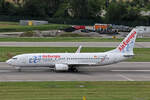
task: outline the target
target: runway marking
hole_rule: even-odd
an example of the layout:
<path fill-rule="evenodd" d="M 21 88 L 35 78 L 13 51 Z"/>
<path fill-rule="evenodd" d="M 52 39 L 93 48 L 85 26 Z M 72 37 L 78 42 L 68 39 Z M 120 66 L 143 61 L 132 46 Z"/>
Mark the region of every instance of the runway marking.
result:
<path fill-rule="evenodd" d="M 129 81 L 134 81 L 134 80 L 124 75 L 120 74 L 118 75 L 125 79 Z"/>
<path fill-rule="evenodd" d="M 110 71 L 117 72 L 150 72 L 150 70 L 112 70 Z"/>

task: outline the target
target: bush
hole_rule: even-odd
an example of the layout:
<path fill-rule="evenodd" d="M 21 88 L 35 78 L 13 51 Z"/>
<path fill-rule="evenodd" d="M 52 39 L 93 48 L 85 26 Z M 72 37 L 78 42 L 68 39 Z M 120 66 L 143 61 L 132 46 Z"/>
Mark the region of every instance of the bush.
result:
<path fill-rule="evenodd" d="M 28 31 L 23 33 L 19 36 L 22 37 L 41 37 L 39 36 L 41 35 L 36 32 L 30 31 Z"/>
<path fill-rule="evenodd" d="M 58 36 L 56 37 L 86 37 L 86 35 L 84 35 L 73 33 L 65 33 L 61 34 Z"/>

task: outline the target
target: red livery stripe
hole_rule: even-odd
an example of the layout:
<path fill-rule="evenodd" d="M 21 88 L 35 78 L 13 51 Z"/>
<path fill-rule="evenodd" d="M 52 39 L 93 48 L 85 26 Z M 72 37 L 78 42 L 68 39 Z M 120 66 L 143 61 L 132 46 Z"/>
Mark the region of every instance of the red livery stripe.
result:
<path fill-rule="evenodd" d="M 128 38 L 127 40 L 122 42 L 122 43 L 118 48 L 121 52 L 131 40 L 131 39 L 135 37 L 136 31 L 134 31 Z"/>

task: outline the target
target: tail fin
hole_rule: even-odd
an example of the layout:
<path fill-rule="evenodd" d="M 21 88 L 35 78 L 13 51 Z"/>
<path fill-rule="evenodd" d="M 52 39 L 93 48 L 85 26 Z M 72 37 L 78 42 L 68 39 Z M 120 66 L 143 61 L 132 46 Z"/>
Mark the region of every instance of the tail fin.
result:
<path fill-rule="evenodd" d="M 135 28 L 127 35 L 127 36 L 120 44 L 117 48 L 111 51 L 108 52 L 112 52 L 125 53 L 127 55 L 134 55 L 133 50 L 136 38 L 138 30 Z"/>

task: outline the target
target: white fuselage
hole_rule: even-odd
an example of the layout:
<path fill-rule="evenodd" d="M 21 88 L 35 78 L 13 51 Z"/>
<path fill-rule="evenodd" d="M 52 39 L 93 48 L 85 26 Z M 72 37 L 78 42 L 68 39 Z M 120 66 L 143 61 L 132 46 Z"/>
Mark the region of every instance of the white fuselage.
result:
<path fill-rule="evenodd" d="M 48 67 L 53 66 L 57 64 L 61 64 L 81 66 L 88 65 L 104 65 L 116 63 L 127 59 L 128 57 L 123 57 L 125 56 L 121 53 L 38 53 L 34 54 L 25 54 L 16 56 L 11 59 L 7 61 L 7 63 L 13 66 L 26 67 L 44 67 Z"/>

